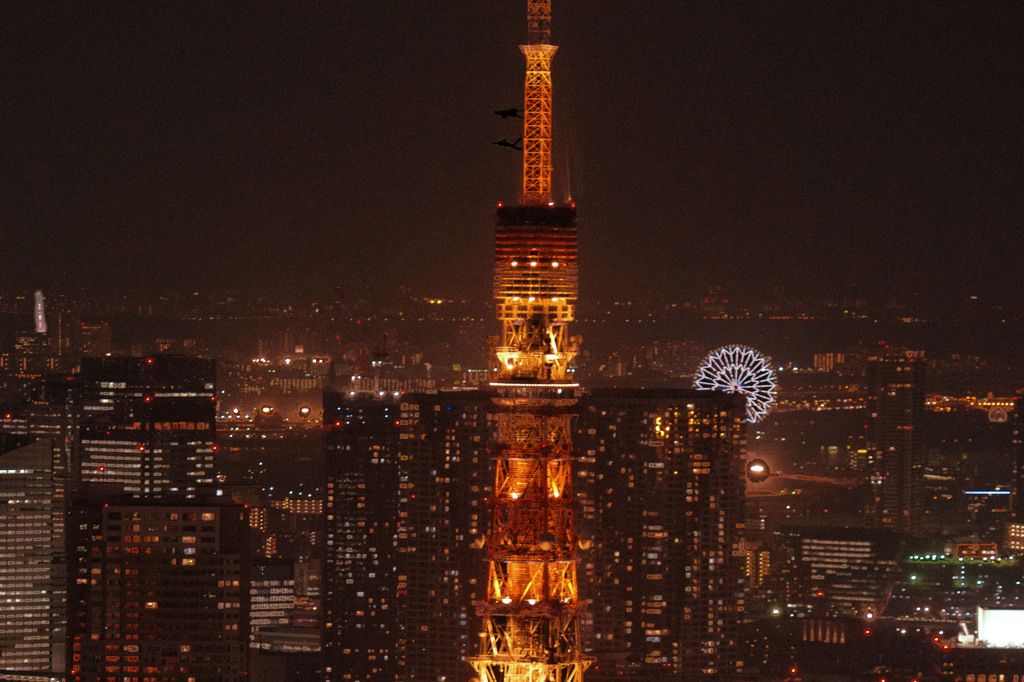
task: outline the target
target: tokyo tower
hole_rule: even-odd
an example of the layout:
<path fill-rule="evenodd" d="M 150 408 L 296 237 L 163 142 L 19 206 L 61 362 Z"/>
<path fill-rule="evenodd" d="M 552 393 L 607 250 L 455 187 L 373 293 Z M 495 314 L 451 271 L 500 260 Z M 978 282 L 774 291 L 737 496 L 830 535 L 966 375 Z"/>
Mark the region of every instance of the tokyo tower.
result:
<path fill-rule="evenodd" d="M 526 58 L 523 136 L 523 194 L 520 206 L 499 206 L 497 215 L 494 292 L 501 336 L 492 339 L 499 368 L 492 385 L 497 431 L 494 453 L 495 473 L 489 532 L 486 539 L 488 570 L 485 598 L 476 605 L 483 620 L 479 655 L 471 659 L 481 682 L 580 682 L 590 661 L 581 654 L 579 623 L 584 605 L 577 592 L 577 538 L 574 521 L 572 418 L 578 390 L 569 367 L 578 351 L 579 337 L 570 336 L 568 326 L 573 321 L 578 288 L 576 206 L 555 204 L 551 197 L 552 88 L 551 63 L 557 48 L 549 43 L 551 0 L 527 0 L 528 43 L 520 48 Z"/>

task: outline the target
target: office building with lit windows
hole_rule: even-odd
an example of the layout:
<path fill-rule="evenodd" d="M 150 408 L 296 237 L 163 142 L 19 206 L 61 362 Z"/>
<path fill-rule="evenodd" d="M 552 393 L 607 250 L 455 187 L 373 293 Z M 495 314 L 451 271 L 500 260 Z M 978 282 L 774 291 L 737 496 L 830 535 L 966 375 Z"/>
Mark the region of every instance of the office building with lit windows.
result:
<path fill-rule="evenodd" d="M 395 679 L 397 672 L 397 656 L 394 645 L 397 632 L 397 597 L 399 582 L 395 565 L 399 476 L 397 445 L 400 408 L 396 400 L 326 392 L 324 399 L 324 411 L 326 446 L 325 561 L 325 676 L 327 680 Z"/>
<path fill-rule="evenodd" d="M 1014 483 L 1011 504 L 1011 521 L 1006 524 L 1004 535 L 1004 547 L 1007 553 L 1019 556 L 1024 555 L 1024 397 L 1018 395 L 1015 399 L 1012 413 L 1013 431 L 1012 437 L 1014 457 Z"/>
<path fill-rule="evenodd" d="M 181 356 L 158 355 L 151 357 L 121 357 L 83 358 L 81 375 L 82 409 L 88 417 L 81 425 L 73 482 L 78 498 L 126 495 L 142 498 L 195 498 L 215 484 L 214 453 L 216 397 L 214 389 L 215 361 Z"/>
<path fill-rule="evenodd" d="M 295 607 L 296 595 L 293 564 L 286 560 L 278 560 L 274 561 L 263 559 L 251 566 L 250 587 L 250 648 L 274 650 L 277 644 L 272 635 L 277 629 L 284 629 L 292 624 L 291 617 Z"/>
<path fill-rule="evenodd" d="M 889 529 L 793 527 L 781 532 L 782 538 L 794 560 L 785 577 L 790 586 L 787 592 L 790 596 L 789 609 L 820 617 L 858 616 L 877 615 L 884 606 L 897 571 L 900 543 L 895 532 Z"/>
<path fill-rule="evenodd" d="M 726 394 L 669 389 L 594 389 L 580 401 L 576 440 L 579 449 L 576 488 L 580 509 L 577 525 L 582 538 L 580 591 L 592 600 L 584 640 L 596 661 L 587 674 L 587 680 L 624 679 L 662 680 L 685 679 L 725 680 L 741 678 L 743 667 L 739 629 L 745 609 L 744 558 L 742 548 L 745 440 L 743 399 Z"/>
<path fill-rule="evenodd" d="M 71 680 L 165 681 L 236 680 L 245 675 L 248 644 L 248 513 L 217 495 L 215 468 L 215 368 L 212 360 L 169 355 L 146 357 L 83 358 L 76 399 L 82 418 L 74 439 L 68 477 L 68 675 Z"/>
<path fill-rule="evenodd" d="M 325 586 L 325 658 L 329 680 L 392 679 L 467 682 L 475 675 L 466 660 L 479 645 L 472 607 L 484 578 L 479 574 L 481 537 L 487 522 L 484 499 L 489 489 L 488 439 L 492 431 L 489 397 L 481 391 L 416 394 L 327 392 L 324 400 L 327 446 L 327 470 Z"/>
<path fill-rule="evenodd" d="M 3 603 L 3 618 L 0 622 L 0 679 L 13 673 L 61 673 L 64 667 L 64 566 L 58 559 L 63 555 L 62 526 L 53 525 L 53 518 L 60 505 L 54 494 L 55 488 L 52 465 L 53 448 L 48 438 L 0 454 L 0 559 L 0 599 Z"/>
<path fill-rule="evenodd" d="M 280 682 L 322 680 L 322 666 L 320 660 L 322 630 L 319 621 L 319 591 L 313 596 L 309 578 L 314 572 L 310 562 L 298 563 L 289 559 L 255 559 L 250 573 L 249 664 L 248 671 L 251 679 Z"/>
<path fill-rule="evenodd" d="M 81 506 L 72 510 L 71 523 L 75 529 L 69 576 L 69 680 L 133 682 L 227 682 L 245 679 L 248 638 L 248 567 L 246 510 L 239 506 L 147 504 L 136 500 L 121 504 Z"/>

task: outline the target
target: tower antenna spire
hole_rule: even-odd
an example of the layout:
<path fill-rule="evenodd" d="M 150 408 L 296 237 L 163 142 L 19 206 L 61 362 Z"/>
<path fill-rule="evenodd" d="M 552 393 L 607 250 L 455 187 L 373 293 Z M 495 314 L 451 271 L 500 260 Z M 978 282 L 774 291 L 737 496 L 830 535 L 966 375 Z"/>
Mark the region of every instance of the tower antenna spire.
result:
<path fill-rule="evenodd" d="M 34 292 L 34 309 L 35 331 L 40 334 L 46 334 L 48 329 L 45 313 L 45 306 L 43 293 L 40 289 Z"/>
<path fill-rule="evenodd" d="M 552 92 L 551 63 L 558 47 L 550 44 L 551 0 L 527 0 L 528 44 L 519 46 L 526 59 L 526 74 L 524 90 L 523 167 L 523 205 L 546 205 L 551 201 Z"/>

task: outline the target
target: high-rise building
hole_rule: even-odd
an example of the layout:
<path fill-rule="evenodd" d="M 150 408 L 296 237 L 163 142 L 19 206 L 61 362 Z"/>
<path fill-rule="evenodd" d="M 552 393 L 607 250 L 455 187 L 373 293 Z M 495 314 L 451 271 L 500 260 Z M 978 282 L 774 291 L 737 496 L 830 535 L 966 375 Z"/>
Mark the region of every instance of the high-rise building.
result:
<path fill-rule="evenodd" d="M 0 622 L 0 676 L 12 673 L 62 673 L 64 669 L 64 568 L 59 558 L 63 556 L 63 524 L 53 524 L 54 516 L 60 514 L 60 501 L 56 498 L 53 471 L 53 447 L 50 439 L 43 439 L 7 452 L 0 452 L 0 591 L 3 602 L 3 618 Z"/>
<path fill-rule="evenodd" d="M 52 524 L 55 533 L 62 538 L 65 526 L 65 510 L 72 459 L 82 417 L 79 385 L 74 375 L 51 375 L 34 384 L 23 402 L 0 409 L 0 437 L 6 434 L 24 437 L 32 440 L 44 439 L 51 444 L 52 452 L 53 509 Z M 59 556 L 54 557 L 55 564 L 63 564 L 64 540 L 57 542 Z"/>
<path fill-rule="evenodd" d="M 1019 556 L 1024 555 L 1024 523 L 1017 521 L 1007 523 L 1003 542 L 1006 552 L 1011 555 L 1015 555 Z"/>
<path fill-rule="evenodd" d="M 923 353 L 910 352 L 900 355 L 896 354 L 869 358 L 867 367 L 871 444 L 869 450 L 873 458 L 872 488 L 875 519 L 880 525 L 904 532 L 918 532 L 923 521 L 924 505 L 924 440 L 922 431 L 925 402 L 923 385 L 924 365 Z"/>
<path fill-rule="evenodd" d="M 396 399 L 386 396 L 327 393 L 324 398 L 324 418 L 326 433 L 325 567 L 324 640 L 326 680 L 393 680 L 397 674 L 397 654 L 394 643 L 397 635 L 397 597 L 400 583 L 395 565 L 399 487 L 399 457 L 397 449 L 401 408 Z"/>
<path fill-rule="evenodd" d="M 185 681 L 241 679 L 245 675 L 248 640 L 248 516 L 245 509 L 216 494 L 214 361 L 159 354 L 151 357 L 83 358 L 77 402 L 83 414 L 68 467 L 68 607 L 69 680 Z"/>
<path fill-rule="evenodd" d="M 19 332 L 14 338 L 14 348 L 8 352 L 0 353 L 0 379 L 8 379 L 7 387 L 15 387 L 24 388 L 26 380 L 37 379 L 41 376 L 57 370 L 61 363 L 60 334 L 53 335 L 49 334 L 44 309 L 43 295 L 41 291 L 36 291 L 34 297 L 33 329 Z M 0 388 L 4 388 L 4 382 L 0 380 Z"/>
<path fill-rule="evenodd" d="M 491 483 L 486 473 L 494 429 L 488 396 L 472 391 L 409 395 L 404 415 L 406 436 L 404 441 L 401 482 L 407 486 L 400 500 L 402 505 L 399 515 L 399 574 L 405 581 L 406 599 L 399 618 L 400 632 L 401 680 L 468 682 L 473 676 L 468 661 L 479 645 L 479 625 L 472 605 L 483 596 L 485 585 L 480 571 L 481 553 L 472 548 L 480 543 L 488 521 L 485 498 L 489 495 Z"/>
<path fill-rule="evenodd" d="M 194 498 L 213 487 L 216 476 L 214 466 L 216 396 L 214 391 L 215 361 L 181 356 L 158 355 L 150 357 L 121 357 L 83 358 L 80 378 L 84 413 L 92 416 L 82 423 L 72 474 L 72 484 L 79 498 L 128 495 L 141 498 Z"/>
<path fill-rule="evenodd" d="M 309 609 L 309 586 L 305 580 L 307 563 L 297 563 L 289 559 L 257 559 L 252 567 L 249 592 L 250 612 L 249 679 L 303 682 L 322 679 L 321 650 L 321 631 L 316 609 Z"/>
<path fill-rule="evenodd" d="M 252 566 L 250 580 L 250 648 L 273 650 L 278 646 L 273 637 L 275 631 L 292 625 L 291 618 L 296 600 L 294 573 L 294 564 L 290 561 L 282 559 L 275 560 L 261 559 Z"/>
<path fill-rule="evenodd" d="M 1011 505 L 1011 521 L 1005 526 L 1003 543 L 1005 548 L 1010 554 L 1020 555 L 1024 554 L 1024 396 L 1018 395 L 1015 399 L 1012 413 L 1013 429 L 1012 437 L 1014 457 L 1014 484 Z"/>
<path fill-rule="evenodd" d="M 84 356 L 95 357 L 106 356 L 113 351 L 112 333 L 108 322 L 100 320 L 82 320 L 74 330 L 73 337 L 76 358 L 80 358 Z"/>
<path fill-rule="evenodd" d="M 23 401 L 0 409 L 0 450 L 31 443 L 32 456 L 21 467 L 12 453 L 0 467 L 4 467 L 4 477 L 10 486 L 4 511 L 13 515 L 3 521 L 4 537 L 18 546 L 23 538 L 29 538 L 32 547 L 13 552 L 6 558 L 7 574 L 23 587 L 35 588 L 21 579 L 36 575 L 44 561 L 51 585 L 45 589 L 49 601 L 47 613 L 46 640 L 52 651 L 52 672 L 60 676 L 66 671 L 66 525 L 67 485 L 73 448 L 77 438 L 80 413 L 78 385 L 73 376 L 49 376 L 32 384 Z M 5 609 L 6 620 L 12 624 L 37 617 L 37 599 L 12 597 Z M 21 525 L 22 511 L 30 511 L 33 517 L 41 516 L 43 508 L 49 511 L 46 521 L 32 520 L 31 528 Z M 38 646 L 44 643 L 43 636 L 29 628 L 22 632 Z M 19 646 L 8 642 L 1 648 L 5 651 L 15 651 Z M 3 589 L 9 596 L 19 590 L 9 584 Z"/>
<path fill-rule="evenodd" d="M 21 334 L 16 338 L 14 350 L 3 358 L 4 364 L 9 373 L 22 379 L 33 379 L 57 370 L 60 358 L 52 349 L 50 336 L 45 332 L 32 331 Z"/>
<path fill-rule="evenodd" d="M 325 656 L 330 680 L 388 679 L 466 682 L 474 676 L 466 660 L 479 644 L 472 604 L 483 588 L 477 550 L 486 524 L 485 499 L 491 486 L 485 471 L 493 429 L 489 394 L 475 391 L 409 394 L 345 392 L 327 392 L 324 405 L 327 433 L 327 472 L 325 586 Z"/>
<path fill-rule="evenodd" d="M 587 676 L 596 679 L 685 679 L 730 680 L 744 672 L 739 630 L 745 608 L 744 557 L 741 545 L 744 514 L 745 411 L 742 397 L 681 389 L 593 390 L 579 404 L 577 489 L 581 508 L 579 527 L 586 551 L 582 554 L 583 588 L 591 600 L 586 638 L 597 662 Z"/>
<path fill-rule="evenodd" d="M 269 559 L 284 558 L 294 561 L 307 561 L 319 556 L 319 549 L 323 543 L 323 500 L 306 497 L 290 497 L 283 499 L 270 500 L 250 507 L 250 523 L 254 536 L 254 553 Z"/>
<path fill-rule="evenodd" d="M 153 504 L 133 499 L 122 504 L 83 505 L 72 508 L 73 542 L 69 572 L 69 681 L 227 682 L 245 679 L 248 636 L 248 564 L 245 509 L 237 506 L 190 503 L 181 505 Z"/>

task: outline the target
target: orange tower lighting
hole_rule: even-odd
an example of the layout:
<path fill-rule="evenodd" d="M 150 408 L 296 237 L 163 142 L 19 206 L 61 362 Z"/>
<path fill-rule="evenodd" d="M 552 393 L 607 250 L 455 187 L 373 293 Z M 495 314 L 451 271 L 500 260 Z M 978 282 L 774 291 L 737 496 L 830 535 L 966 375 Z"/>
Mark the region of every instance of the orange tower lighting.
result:
<path fill-rule="evenodd" d="M 551 62 L 558 47 L 549 44 L 550 34 L 550 0 L 528 0 L 528 44 L 519 46 L 526 58 L 526 77 L 524 91 L 524 123 L 523 146 L 524 161 L 523 176 L 523 205 L 543 205 L 550 202 L 551 192 L 552 93 Z"/>
<path fill-rule="evenodd" d="M 557 48 L 549 44 L 550 0 L 528 0 L 529 45 L 520 46 L 527 60 L 523 145 L 524 156 L 522 205 L 498 208 L 494 292 L 502 335 L 492 339 L 499 368 L 493 386 L 497 433 L 494 445 L 495 474 L 487 548 L 488 574 L 485 598 L 477 606 L 483 621 L 479 655 L 471 659 L 481 682 L 580 682 L 590 661 L 581 654 L 579 622 L 584 605 L 577 592 L 577 538 L 574 521 L 572 418 L 578 387 L 571 379 L 570 363 L 578 352 L 579 338 L 568 335 L 578 291 L 576 206 L 555 206 L 551 199 L 551 60 Z"/>

